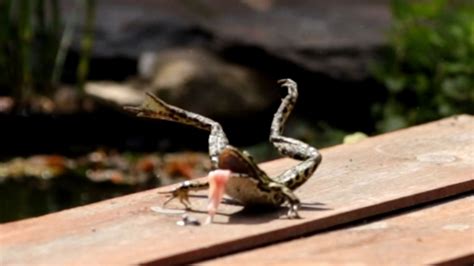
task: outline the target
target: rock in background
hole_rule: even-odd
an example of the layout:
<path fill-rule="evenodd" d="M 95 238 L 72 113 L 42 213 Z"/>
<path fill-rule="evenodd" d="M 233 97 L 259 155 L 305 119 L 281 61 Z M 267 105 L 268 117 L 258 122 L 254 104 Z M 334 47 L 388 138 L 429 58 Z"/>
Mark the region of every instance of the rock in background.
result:
<path fill-rule="evenodd" d="M 150 69 L 144 71 L 143 75 L 148 81 L 151 90 L 167 101 L 176 105 L 200 114 L 204 114 L 208 116 L 229 117 L 251 113 L 260 112 L 267 109 L 273 102 L 278 100 L 278 94 L 275 82 L 270 82 L 261 77 L 256 71 L 246 67 L 226 62 L 215 55 L 202 49 L 192 48 L 188 49 L 171 49 L 148 56 L 155 57 L 145 60 L 142 55 L 142 61 L 154 61 Z"/>
<path fill-rule="evenodd" d="M 171 1 L 163 0 L 103 0 L 97 1 L 96 36 L 93 55 L 98 58 L 121 57 L 137 59 L 141 53 L 182 46 L 204 47 L 218 52 L 233 46 L 247 46 L 261 49 L 275 57 L 280 58 L 301 66 L 309 71 L 321 73 L 340 79 L 358 80 L 366 78 L 368 64 L 379 48 L 385 44 L 385 33 L 391 22 L 388 0 L 374 0 L 352 1 L 348 0 L 322 1 L 260 0 L 231 1 L 201 0 Z M 71 0 L 62 7 L 70 13 L 75 10 Z"/>
<path fill-rule="evenodd" d="M 300 96 L 294 117 L 300 116 L 313 127 L 321 121 L 325 121 L 323 127 L 338 128 L 349 132 L 353 131 L 374 132 L 371 107 L 373 102 L 383 98 L 384 89 L 370 78 L 369 67 L 385 44 L 385 34 L 391 23 L 389 0 L 376 1 L 366 0 L 361 1 L 337 0 L 329 2 L 314 1 L 264 0 L 223 1 L 209 0 L 166 1 L 162 0 L 103 0 L 97 2 L 97 23 L 93 60 L 91 66 L 91 78 L 97 80 L 130 80 L 125 83 L 112 85 L 136 89 L 134 95 L 143 95 L 142 90 L 151 90 L 175 105 L 215 118 L 224 124 L 229 135 L 236 134 L 238 139 L 248 139 L 252 135 L 264 140 L 274 111 L 279 103 L 278 94 L 284 94 L 275 84 L 276 79 L 291 78 L 298 81 Z M 127 97 L 121 100 L 135 99 L 127 104 L 136 105 L 138 97 Z M 92 94 L 101 93 L 101 89 L 93 88 Z M 141 74 L 140 80 L 134 79 Z"/>

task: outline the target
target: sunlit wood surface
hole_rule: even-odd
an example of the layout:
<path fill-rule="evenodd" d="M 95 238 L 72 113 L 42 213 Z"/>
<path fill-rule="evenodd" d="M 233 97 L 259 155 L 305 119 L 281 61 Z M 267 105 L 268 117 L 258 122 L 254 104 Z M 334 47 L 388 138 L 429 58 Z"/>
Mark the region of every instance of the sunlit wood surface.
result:
<path fill-rule="evenodd" d="M 162 204 L 166 197 L 156 194 L 171 188 L 159 188 L 35 218 L 0 225 L 0 264 L 57 264 L 68 265 L 157 263 L 161 265 L 207 261 L 211 263 L 289 263 L 293 262 L 332 264 L 346 261 L 371 264 L 386 263 L 384 259 L 376 260 L 387 248 L 389 257 L 399 252 L 399 262 L 421 263 L 450 262 L 471 260 L 474 253 L 473 232 L 472 197 L 466 196 L 474 190 L 474 120 L 472 116 L 462 115 L 370 138 L 355 144 L 341 145 L 322 150 L 323 162 L 312 178 L 296 192 L 304 204 L 299 214 L 304 218 L 295 220 L 285 219 L 285 208 L 274 211 L 251 211 L 232 204 L 222 204 L 214 225 L 178 227 L 179 215 L 161 214 L 150 211 L 150 207 Z M 194 210 L 188 214 L 204 222 L 207 200 L 202 192 L 191 199 Z M 273 176 L 297 163 L 287 158 L 260 165 Z M 415 259 L 428 249 L 436 253 L 429 259 Z M 358 225 L 357 221 L 378 218 L 365 225 Z M 171 202 L 169 208 L 182 208 L 178 202 Z M 348 223 L 354 224 L 349 227 L 330 228 Z M 397 216 L 389 215 L 402 210 L 406 211 Z M 450 244 L 455 242 L 466 243 L 464 246 Z M 438 202 L 438 205 L 425 205 L 429 202 Z M 291 241 L 301 235 L 306 238 Z M 267 260 L 257 254 L 266 254 Z"/>

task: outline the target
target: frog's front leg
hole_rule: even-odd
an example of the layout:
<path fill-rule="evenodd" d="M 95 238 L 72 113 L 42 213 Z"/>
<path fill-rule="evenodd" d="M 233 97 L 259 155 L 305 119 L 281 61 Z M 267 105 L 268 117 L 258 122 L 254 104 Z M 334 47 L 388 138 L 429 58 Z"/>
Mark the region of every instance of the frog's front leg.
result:
<path fill-rule="evenodd" d="M 194 191 L 198 191 L 205 190 L 209 188 L 209 182 L 205 181 L 204 182 L 200 181 L 185 181 L 180 183 L 178 187 L 170 191 L 160 192 L 158 193 L 161 194 L 166 194 L 171 196 L 163 203 L 163 206 L 165 206 L 172 200 L 176 198 L 188 209 L 190 209 L 189 192 Z"/>
<path fill-rule="evenodd" d="M 217 169 L 209 172 L 208 176 L 206 181 L 186 181 L 182 182 L 174 189 L 170 191 L 160 192 L 158 193 L 163 194 L 167 194 L 171 196 L 163 203 L 163 207 L 172 200 L 178 198 L 181 203 L 187 208 L 190 209 L 189 192 L 194 191 L 199 191 L 209 189 L 209 205 L 208 207 L 210 215 L 214 215 L 220 202 L 223 197 L 225 190 L 225 186 L 229 178 L 233 176 L 240 176 L 240 174 L 235 174 L 228 170 Z"/>
<path fill-rule="evenodd" d="M 209 188 L 208 194 L 209 202 L 207 207 L 209 215 L 206 223 L 211 223 L 219 205 L 224 195 L 227 182 L 230 178 L 237 178 L 248 177 L 244 174 L 234 173 L 229 170 L 218 169 L 210 172 L 207 176 L 208 180 L 203 182 L 199 181 L 185 181 L 181 183 L 178 187 L 173 190 L 166 192 L 159 192 L 162 194 L 171 194 L 170 198 L 164 202 L 163 207 L 174 198 L 178 198 L 182 204 L 186 206 L 186 208 L 190 209 L 189 194 L 190 191 L 197 191 L 204 190 Z"/>

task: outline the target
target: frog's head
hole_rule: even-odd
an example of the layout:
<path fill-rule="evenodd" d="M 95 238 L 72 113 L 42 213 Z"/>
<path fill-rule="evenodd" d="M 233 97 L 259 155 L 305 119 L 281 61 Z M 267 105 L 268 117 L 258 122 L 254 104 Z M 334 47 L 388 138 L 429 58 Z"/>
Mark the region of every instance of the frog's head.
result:
<path fill-rule="evenodd" d="M 266 175 L 256 164 L 248 153 L 231 146 L 228 146 L 222 150 L 219 156 L 219 169 L 210 172 L 208 176 L 209 186 L 209 202 L 208 209 L 209 215 L 207 223 L 211 222 L 220 202 L 222 199 L 225 192 L 226 184 L 233 174 L 244 174 L 248 176 L 257 178 Z"/>

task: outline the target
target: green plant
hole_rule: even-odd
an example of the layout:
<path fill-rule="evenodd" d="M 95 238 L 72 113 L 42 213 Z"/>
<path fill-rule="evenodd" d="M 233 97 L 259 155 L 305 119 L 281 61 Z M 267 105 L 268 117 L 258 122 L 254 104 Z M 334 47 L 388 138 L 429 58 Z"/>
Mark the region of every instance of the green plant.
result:
<path fill-rule="evenodd" d="M 34 1 L 26 0 L 15 1 L 11 0 L 1 2 L 0 6 L 2 21 L 0 28 L 0 45 L 1 49 L 0 60 L 0 65 L 2 69 L 0 79 L 2 89 L 7 93 L 14 93 L 18 98 L 23 100 L 32 93 L 33 88 L 38 91 L 44 93 L 48 92 L 51 88 L 51 83 L 47 80 L 51 77 L 56 52 L 58 48 L 59 39 L 61 34 L 60 20 L 58 2 L 53 0 L 46 4 L 44 0 L 38 0 Z"/>
<path fill-rule="evenodd" d="M 85 9 L 85 21 L 83 37 L 81 41 L 81 54 L 77 72 L 78 84 L 81 91 L 83 91 L 87 76 L 89 72 L 89 68 L 90 56 L 92 48 L 94 37 L 93 33 L 95 20 L 95 0 L 86 0 Z"/>
<path fill-rule="evenodd" d="M 76 11 L 69 17 L 69 21 L 64 25 L 60 6 L 61 0 L 1 0 L 0 5 L 0 95 L 14 95 L 20 102 L 25 103 L 33 96 L 38 94 L 49 95 L 56 89 L 61 76 L 64 60 L 72 38 L 72 30 L 76 25 Z M 78 78 L 81 88 L 87 76 L 90 53 L 92 45 L 95 4 L 95 0 L 76 0 L 74 6 L 84 5 L 85 23 L 80 56 L 80 65 L 78 69 Z"/>
<path fill-rule="evenodd" d="M 388 91 L 388 102 L 376 106 L 374 110 L 382 116 L 377 128 L 382 131 L 391 130 L 455 114 L 473 112 L 474 92 L 474 5 L 469 1 L 449 1 L 441 0 L 421 1 L 393 0 L 391 5 L 394 21 L 393 27 L 390 33 L 390 43 L 382 63 L 378 64 L 374 69 L 375 77 L 384 83 Z"/>

